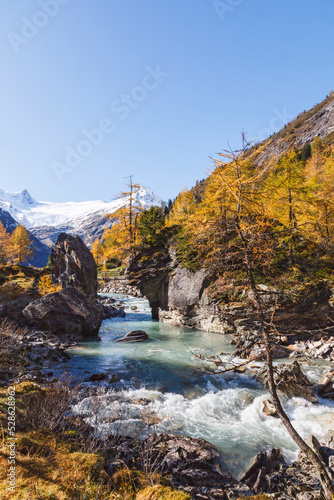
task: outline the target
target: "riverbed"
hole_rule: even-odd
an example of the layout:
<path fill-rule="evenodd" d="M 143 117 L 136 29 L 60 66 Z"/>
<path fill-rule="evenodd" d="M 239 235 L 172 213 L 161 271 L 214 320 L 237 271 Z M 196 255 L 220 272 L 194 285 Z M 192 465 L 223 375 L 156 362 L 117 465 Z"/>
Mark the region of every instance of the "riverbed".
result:
<path fill-rule="evenodd" d="M 88 377 L 94 373 L 106 373 L 108 378 L 115 373 L 120 381 L 112 384 L 106 381 L 95 384 L 101 388 L 98 396 L 87 397 L 75 406 L 75 411 L 91 421 L 98 422 L 99 432 L 104 436 L 117 432 L 144 436 L 151 432 L 166 432 L 183 434 L 195 437 L 201 437 L 214 444 L 222 455 L 223 464 L 234 476 L 240 476 L 257 452 L 281 446 L 287 460 L 293 460 L 297 454 L 297 448 L 278 419 L 266 416 L 262 411 L 262 403 L 268 396 L 257 380 L 244 374 L 229 373 L 223 374 L 212 374 L 194 354 L 200 350 L 210 353 L 232 353 L 233 349 L 228 336 L 181 328 L 160 323 L 151 319 L 151 312 L 147 300 L 125 296 L 105 294 L 125 303 L 126 318 L 112 318 L 103 322 L 100 333 L 101 341 L 83 343 L 69 350 L 71 358 L 67 364 L 70 371 L 88 384 Z M 284 401 L 285 409 L 298 431 L 305 437 L 311 433 L 320 439 L 334 424 L 334 404 L 323 399 L 318 406 L 300 398 L 293 398 Z M 129 344 L 116 343 L 114 340 L 137 328 L 148 332 L 149 340 L 141 343 Z M 326 363 L 311 362 L 310 366 L 303 366 L 304 371 L 315 383 L 328 369 Z"/>

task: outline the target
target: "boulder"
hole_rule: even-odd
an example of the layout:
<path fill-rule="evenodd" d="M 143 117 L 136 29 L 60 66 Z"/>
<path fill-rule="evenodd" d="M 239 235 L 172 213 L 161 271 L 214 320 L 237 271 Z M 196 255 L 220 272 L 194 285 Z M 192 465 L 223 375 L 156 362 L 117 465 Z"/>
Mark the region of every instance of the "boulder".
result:
<path fill-rule="evenodd" d="M 320 398 L 328 398 L 334 400 L 334 371 L 331 372 L 326 374 L 323 378 L 320 383 L 317 387 L 317 392 Z"/>
<path fill-rule="evenodd" d="M 32 302 L 23 310 L 23 314 L 28 324 L 51 332 L 61 338 L 68 337 L 74 340 L 80 340 L 91 337 L 96 337 L 102 322 L 102 314 L 100 306 L 89 300 L 74 287 L 69 286 L 58 292 L 44 296 Z"/>
<path fill-rule="evenodd" d="M 108 319 L 116 317 L 125 317 L 126 314 L 123 307 L 114 307 L 113 305 L 105 304 L 100 304 L 102 309 L 102 319 Z"/>
<path fill-rule="evenodd" d="M 262 409 L 263 413 L 267 415 L 267 416 L 278 417 L 278 414 L 276 409 L 273 403 L 268 399 L 267 399 L 263 401 L 262 406 L 263 404 Z"/>
<path fill-rule="evenodd" d="M 241 481 L 247 484 L 256 494 L 268 491 L 267 490 L 267 480 L 266 476 L 275 472 L 282 470 L 284 462 L 283 456 L 281 450 L 277 448 L 273 448 L 269 455 L 265 452 L 259 452 L 256 457 L 252 465 L 249 470 L 245 473 L 241 479 Z"/>
<path fill-rule="evenodd" d="M 91 253 L 79 236 L 74 237 L 62 232 L 58 237 L 57 242 L 51 252 L 51 259 L 53 270 L 53 275 L 56 282 L 60 282 L 63 287 L 70 286 L 74 286 L 82 293 L 89 298 L 95 299 L 97 295 L 97 269 L 95 261 Z"/>
<path fill-rule="evenodd" d="M 246 483 L 252 490 L 255 494 L 270 493 L 270 498 L 284 499 L 287 498 L 296 498 L 302 500 L 317 500 L 323 498 L 320 491 L 320 484 L 317 472 L 309 460 L 301 453 L 297 460 L 290 465 L 285 465 L 282 454 L 280 449 L 273 449 L 270 454 L 262 452 L 257 455 L 253 464 L 240 480 Z"/>
<path fill-rule="evenodd" d="M 97 381 L 101 381 L 105 380 L 107 376 L 106 375 L 105 373 L 96 373 L 98 374 L 94 374 L 89 377 L 89 381 L 93 382 Z"/>
<path fill-rule="evenodd" d="M 242 485 L 229 473 L 221 470 L 219 453 L 214 445 L 202 439 L 166 434 L 151 434 L 143 443 L 143 448 L 149 451 L 150 455 L 157 460 L 160 466 L 161 473 L 169 478 L 174 486 L 190 493 L 192 498 L 209 499 L 237 498 L 246 492 L 249 493 L 248 487 Z"/>
<path fill-rule="evenodd" d="M 128 333 L 123 337 L 115 340 L 115 342 L 132 343 L 137 342 L 141 342 L 149 339 L 149 337 L 145 331 L 139 330 L 135 330 Z"/>
<path fill-rule="evenodd" d="M 278 390 L 282 393 L 289 397 L 301 397 L 313 403 L 318 403 L 318 398 L 314 394 L 312 390 L 312 384 L 307 377 L 302 371 L 299 362 L 295 361 L 290 364 L 279 364 L 274 367 L 274 379 Z"/>

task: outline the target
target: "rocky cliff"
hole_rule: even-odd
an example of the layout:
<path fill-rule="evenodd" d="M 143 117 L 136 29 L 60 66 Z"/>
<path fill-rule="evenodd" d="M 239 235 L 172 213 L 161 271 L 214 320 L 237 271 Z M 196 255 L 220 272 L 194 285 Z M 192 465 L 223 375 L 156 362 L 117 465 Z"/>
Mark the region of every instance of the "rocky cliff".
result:
<path fill-rule="evenodd" d="M 170 248 L 147 258 L 134 255 L 129 263 L 127 272 L 131 285 L 137 287 L 150 302 L 153 318 L 172 325 L 225 334 L 234 334 L 237 347 L 251 357 L 259 355 L 254 346 L 254 337 L 259 332 L 259 323 L 252 293 L 247 286 L 239 286 L 216 279 L 203 269 L 193 273 L 181 266 L 176 256 L 175 250 Z M 305 342 L 316 341 L 321 347 L 323 342 L 332 342 L 334 333 L 334 310 L 333 291 L 324 284 L 321 288 L 293 290 L 283 292 L 275 288 L 259 284 L 258 288 L 269 317 L 275 309 L 275 323 L 280 333 L 278 343 L 284 346 L 295 344 L 294 356 L 298 357 L 299 350 L 305 352 Z M 276 357 L 286 355 L 285 349 L 275 352 Z M 325 357 L 312 354 L 310 350 L 311 357 Z"/>
<path fill-rule="evenodd" d="M 203 269 L 196 272 L 192 272 L 180 266 L 174 249 L 170 249 L 156 254 L 149 259 L 141 260 L 138 255 L 133 256 L 128 266 L 127 271 L 131 284 L 139 288 L 142 294 L 149 300 L 153 318 L 174 325 L 221 333 L 230 333 L 234 332 L 234 326 L 226 314 L 224 315 L 218 303 L 210 298 L 209 287 L 212 281 L 207 271 Z"/>

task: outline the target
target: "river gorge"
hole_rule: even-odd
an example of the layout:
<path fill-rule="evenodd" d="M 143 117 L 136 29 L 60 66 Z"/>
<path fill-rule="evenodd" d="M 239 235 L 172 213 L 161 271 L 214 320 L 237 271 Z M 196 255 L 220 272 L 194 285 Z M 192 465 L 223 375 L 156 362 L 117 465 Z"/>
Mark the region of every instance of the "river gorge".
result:
<path fill-rule="evenodd" d="M 102 436 L 119 433 L 136 436 L 156 432 L 166 432 L 204 438 L 216 446 L 221 455 L 223 466 L 237 478 L 246 470 L 257 453 L 275 447 L 281 447 L 287 461 L 295 460 L 298 449 L 285 430 L 279 419 L 264 414 L 262 410 L 263 402 L 269 396 L 256 378 L 243 373 L 214 374 L 209 372 L 206 366 L 193 355 L 198 350 L 204 350 L 208 353 L 233 352 L 233 347 L 230 343 L 230 336 L 188 329 L 161 323 L 152 319 L 150 307 L 146 299 L 116 294 L 103 294 L 124 303 L 126 316 L 104 320 L 100 330 L 101 341 L 83 342 L 68 350 L 71 359 L 58 367 L 59 371 L 69 370 L 73 376 L 80 378 L 89 393 L 93 384 L 88 379 L 93 373 L 104 373 L 107 379 L 94 383 L 97 389 L 93 395 L 86 395 L 73 409 L 96 427 Z M 303 437 L 313 434 L 319 439 L 331 428 L 334 416 L 334 404 L 327 399 L 320 399 L 317 405 L 299 397 L 284 400 L 285 408 L 293 424 Z M 315 385 L 328 370 L 329 362 L 311 359 L 303 368 L 304 372 Z M 116 343 L 115 340 L 130 331 L 138 329 L 146 331 L 149 336 L 149 341 L 133 344 Z M 120 380 L 110 384 L 107 380 L 114 374 Z M 256 362 L 258 368 L 262 363 Z"/>

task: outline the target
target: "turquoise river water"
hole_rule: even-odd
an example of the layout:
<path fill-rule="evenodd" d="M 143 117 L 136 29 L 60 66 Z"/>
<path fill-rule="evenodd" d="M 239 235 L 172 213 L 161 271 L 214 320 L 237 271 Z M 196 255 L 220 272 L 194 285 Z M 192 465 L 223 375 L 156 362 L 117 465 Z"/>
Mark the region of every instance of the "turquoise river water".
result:
<path fill-rule="evenodd" d="M 83 343 L 69 350 L 71 358 L 67 364 L 70 371 L 85 380 L 93 373 L 116 374 L 121 380 L 115 384 L 105 382 L 95 383 L 100 387 L 98 395 L 87 397 L 75 405 L 75 411 L 93 423 L 97 422 L 102 435 L 118 432 L 143 436 L 149 432 L 169 432 L 204 438 L 215 445 L 221 453 L 223 462 L 236 477 L 245 470 L 256 453 L 274 447 L 281 447 L 287 459 L 293 460 L 298 450 L 278 419 L 264 415 L 261 410 L 263 400 L 269 396 L 257 381 L 243 374 L 210 374 L 194 356 L 193 349 L 204 349 L 208 352 L 233 352 L 229 337 L 218 334 L 186 329 L 163 324 L 152 320 L 148 303 L 145 299 L 105 294 L 125 302 L 126 318 L 114 318 L 103 322 L 100 333 L 101 341 Z M 305 437 L 311 433 L 320 438 L 334 423 L 334 404 L 322 399 L 319 405 L 314 405 L 301 398 L 293 398 L 285 401 L 286 411 L 299 432 Z M 132 344 L 115 343 L 114 340 L 135 329 L 145 330 L 150 337 L 149 341 Z M 328 368 L 328 364 L 313 363 L 303 369 L 315 383 Z"/>

